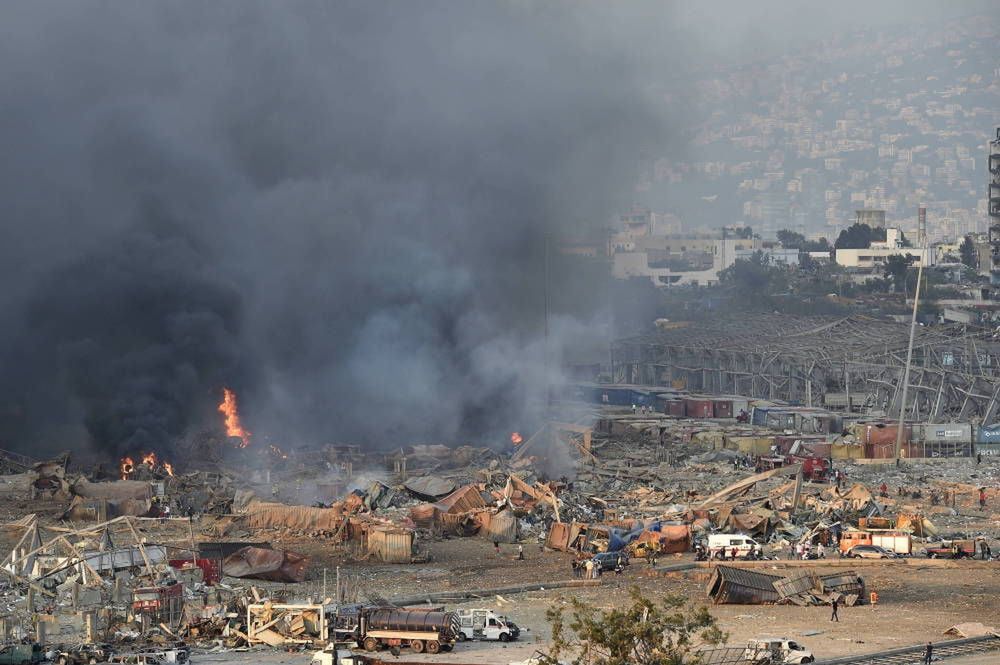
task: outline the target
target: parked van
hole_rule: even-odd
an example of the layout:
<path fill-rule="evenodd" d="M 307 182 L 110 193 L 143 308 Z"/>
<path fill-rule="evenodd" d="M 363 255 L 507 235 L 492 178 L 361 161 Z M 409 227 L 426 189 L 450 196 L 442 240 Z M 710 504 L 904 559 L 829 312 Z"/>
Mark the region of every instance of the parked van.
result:
<path fill-rule="evenodd" d="M 469 640 L 497 640 L 503 642 L 515 640 L 520 636 L 520 628 L 507 617 L 500 615 L 489 609 L 464 609 L 456 611 L 461 627 L 460 641 Z"/>
<path fill-rule="evenodd" d="M 757 542 L 748 536 L 741 534 L 710 534 L 708 537 L 708 544 L 709 556 L 712 558 L 730 558 L 734 546 L 737 550 L 737 557 L 746 558 L 760 547 Z"/>
<path fill-rule="evenodd" d="M 813 654 L 802 646 L 787 638 L 757 638 L 749 641 L 745 650 L 743 659 L 750 663 L 764 665 L 791 664 L 795 665 L 811 663 L 815 661 Z"/>

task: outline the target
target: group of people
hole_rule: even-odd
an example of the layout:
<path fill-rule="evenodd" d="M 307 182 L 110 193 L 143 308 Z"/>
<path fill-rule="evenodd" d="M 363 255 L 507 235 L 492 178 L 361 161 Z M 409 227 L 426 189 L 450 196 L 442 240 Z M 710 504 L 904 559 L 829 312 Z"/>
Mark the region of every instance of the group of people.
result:
<path fill-rule="evenodd" d="M 641 414 L 645 415 L 654 413 L 653 407 L 645 405 L 637 406 L 636 404 L 632 404 L 632 410 L 633 414 L 641 413 Z"/>
<path fill-rule="evenodd" d="M 821 543 L 817 544 L 814 553 L 812 545 L 809 541 L 803 541 L 798 543 L 792 548 L 790 548 L 789 558 L 807 560 L 815 558 L 820 559 L 825 558 L 826 552 L 825 546 Z M 790 555 L 794 552 L 794 557 Z"/>

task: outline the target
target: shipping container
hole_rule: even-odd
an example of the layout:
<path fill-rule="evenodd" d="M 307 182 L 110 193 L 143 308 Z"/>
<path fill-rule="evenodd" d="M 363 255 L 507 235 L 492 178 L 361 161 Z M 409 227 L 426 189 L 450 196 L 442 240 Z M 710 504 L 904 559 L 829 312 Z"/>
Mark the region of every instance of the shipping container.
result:
<path fill-rule="evenodd" d="M 995 443 L 978 443 L 973 446 L 975 454 L 979 454 L 985 457 L 1000 457 L 1000 442 Z"/>
<path fill-rule="evenodd" d="M 864 457 L 864 449 L 863 445 L 833 444 L 831 446 L 831 457 L 834 459 L 858 459 Z"/>
<path fill-rule="evenodd" d="M 953 423 L 948 424 L 924 424 L 919 426 L 919 432 L 920 440 L 929 443 L 970 443 L 972 440 L 972 428 L 971 424 Z"/>
<path fill-rule="evenodd" d="M 1000 443 L 1000 423 L 988 426 L 981 426 L 977 428 L 977 434 L 976 439 L 977 443 L 984 444 Z"/>
<path fill-rule="evenodd" d="M 898 429 L 898 424 L 876 423 L 867 423 L 862 426 L 862 436 L 860 439 L 863 443 L 881 445 L 890 443 L 894 445 L 896 441 Z M 911 427 L 905 424 L 903 432 L 902 441 L 905 444 L 911 440 Z"/>
<path fill-rule="evenodd" d="M 783 410 L 770 410 L 767 415 L 765 426 L 771 429 L 780 430 L 794 430 L 798 429 L 797 416 L 794 412 Z"/>
<path fill-rule="evenodd" d="M 685 403 L 683 399 L 675 399 L 667 401 L 665 412 L 668 415 L 679 418 L 684 418 L 686 415 Z"/>
<path fill-rule="evenodd" d="M 368 551 L 381 561 L 387 563 L 411 563 L 414 533 L 410 530 L 389 526 L 380 526 L 373 527 L 368 533 Z"/>
<path fill-rule="evenodd" d="M 732 418 L 734 417 L 732 400 L 726 399 L 714 398 L 711 400 L 713 407 L 713 418 Z"/>
<path fill-rule="evenodd" d="M 703 398 L 686 398 L 684 399 L 686 417 L 704 419 L 713 417 L 713 404 L 711 400 Z"/>

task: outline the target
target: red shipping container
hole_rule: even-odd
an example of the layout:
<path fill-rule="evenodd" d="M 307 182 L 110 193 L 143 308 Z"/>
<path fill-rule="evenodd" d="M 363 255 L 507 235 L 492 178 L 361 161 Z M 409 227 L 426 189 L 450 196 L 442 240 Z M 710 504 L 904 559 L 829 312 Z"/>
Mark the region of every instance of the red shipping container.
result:
<path fill-rule="evenodd" d="M 733 410 L 733 404 L 732 400 L 724 399 L 717 400 L 713 400 L 713 412 L 715 418 L 730 418 L 734 417 Z"/>
<path fill-rule="evenodd" d="M 684 400 L 686 416 L 689 418 L 712 418 L 714 413 L 713 404 L 711 400 L 703 399 L 688 398 Z"/>
<path fill-rule="evenodd" d="M 668 400 L 666 403 L 666 413 L 671 416 L 682 418 L 686 416 L 685 403 L 683 400 Z"/>

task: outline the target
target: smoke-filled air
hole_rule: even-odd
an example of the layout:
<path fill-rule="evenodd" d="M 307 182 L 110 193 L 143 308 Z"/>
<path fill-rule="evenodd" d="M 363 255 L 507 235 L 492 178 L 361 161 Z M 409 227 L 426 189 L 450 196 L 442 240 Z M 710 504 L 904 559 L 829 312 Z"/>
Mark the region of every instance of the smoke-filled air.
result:
<path fill-rule="evenodd" d="M 621 46 L 594 41 L 602 10 L 516 3 L 233 3 L 27 3 L 5 7 L 0 49 L 3 225 L 0 438 L 7 447 L 54 450 L 91 448 L 110 457 L 141 450 L 169 451 L 180 437 L 230 426 L 223 400 L 238 399 L 242 425 L 255 439 L 308 444 L 338 441 L 385 447 L 416 441 L 502 441 L 532 415 L 545 391 L 547 367 L 591 320 L 550 312 L 549 363 L 545 363 L 545 235 L 612 211 L 635 174 L 641 144 L 666 135 L 663 119 L 649 112 L 659 90 L 636 75 L 653 63 L 634 63 Z"/>

